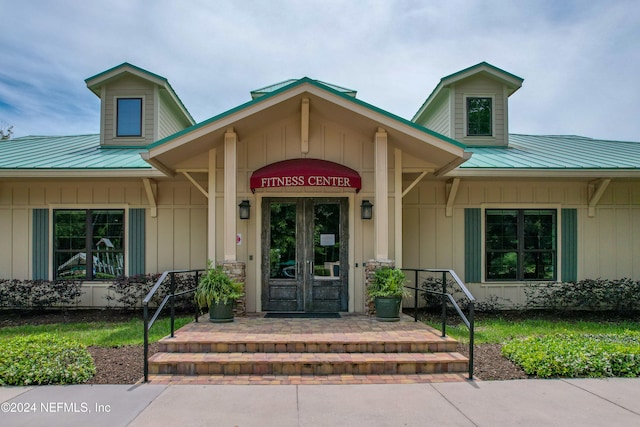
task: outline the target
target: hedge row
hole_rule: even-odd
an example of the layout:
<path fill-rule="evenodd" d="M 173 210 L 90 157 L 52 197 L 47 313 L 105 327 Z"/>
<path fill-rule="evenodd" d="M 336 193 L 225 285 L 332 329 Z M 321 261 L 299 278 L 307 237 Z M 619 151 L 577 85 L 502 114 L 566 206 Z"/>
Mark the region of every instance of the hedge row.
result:
<path fill-rule="evenodd" d="M 0 279 L 0 307 L 13 308 L 28 308 L 39 309 L 72 305 L 76 303 L 77 299 L 82 293 L 81 288 L 82 284 L 80 281 L 68 280 L 57 280 L 53 281 L 43 280 L 32 280 Z"/>
<path fill-rule="evenodd" d="M 161 274 L 149 274 L 145 275 L 138 275 L 118 278 L 109 286 L 110 294 L 105 298 L 111 303 L 115 303 L 120 306 L 131 309 L 142 306 L 143 300 L 159 279 Z M 194 274 L 187 273 L 183 274 L 175 274 L 175 293 L 195 289 L 197 285 Z M 194 293 L 189 293 L 183 296 L 176 297 L 175 305 L 177 309 L 184 311 L 194 311 L 196 308 L 194 301 Z M 170 277 L 168 275 L 150 302 L 151 306 L 156 306 L 160 304 L 165 296 L 170 293 L 171 287 Z"/>
<path fill-rule="evenodd" d="M 640 280 L 633 280 L 626 278 L 615 280 L 608 280 L 600 279 L 587 279 L 575 282 L 529 284 L 525 289 L 526 301 L 526 308 L 566 309 L 583 310 L 609 310 L 623 312 L 640 311 Z"/>
<path fill-rule="evenodd" d="M 506 299 L 502 299 L 494 295 L 475 305 L 476 311 L 493 311 L 505 309 L 527 310 L 532 309 L 579 310 L 629 312 L 640 311 L 640 280 L 633 280 L 626 278 L 611 280 L 600 279 L 587 279 L 575 282 L 543 282 L 527 283 L 524 289 L 526 301 L 523 305 L 517 305 Z M 453 281 L 447 280 L 447 292 L 451 294 L 460 307 L 465 311 L 468 307 L 468 300 Z M 442 292 L 442 279 L 434 277 L 428 277 L 421 285 L 423 290 Z M 424 297 L 427 308 L 435 308 L 440 307 L 442 297 L 424 292 Z"/>

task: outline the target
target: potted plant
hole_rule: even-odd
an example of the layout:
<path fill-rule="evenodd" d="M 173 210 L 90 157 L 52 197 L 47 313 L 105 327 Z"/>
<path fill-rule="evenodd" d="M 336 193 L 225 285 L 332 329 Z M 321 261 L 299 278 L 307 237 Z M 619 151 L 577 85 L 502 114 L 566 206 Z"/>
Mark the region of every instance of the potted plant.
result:
<path fill-rule="evenodd" d="M 215 323 L 232 322 L 234 316 L 233 311 L 236 300 L 240 298 L 244 295 L 242 283 L 235 282 L 224 272 L 220 266 L 213 268 L 211 260 L 207 264 L 207 271 L 200 279 L 195 294 L 195 301 L 201 309 L 209 306 L 210 321 Z"/>
<path fill-rule="evenodd" d="M 399 315 L 402 298 L 408 294 L 407 290 L 404 286 L 406 282 L 406 277 L 403 271 L 397 268 L 384 267 L 375 271 L 374 277 L 367 290 L 370 297 L 374 298 L 377 321 L 400 321 Z"/>

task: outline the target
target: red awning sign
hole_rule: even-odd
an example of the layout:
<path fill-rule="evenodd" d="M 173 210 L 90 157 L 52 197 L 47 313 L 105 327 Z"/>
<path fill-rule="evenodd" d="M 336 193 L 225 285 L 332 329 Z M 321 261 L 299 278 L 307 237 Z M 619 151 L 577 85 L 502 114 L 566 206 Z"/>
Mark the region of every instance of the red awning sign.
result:
<path fill-rule="evenodd" d="M 253 193 L 258 188 L 291 187 L 303 186 L 314 187 L 326 187 L 353 188 L 357 193 L 361 188 L 361 177 L 355 170 L 333 162 L 317 159 L 291 159 L 270 164 L 255 171 L 250 178 L 250 187 Z"/>

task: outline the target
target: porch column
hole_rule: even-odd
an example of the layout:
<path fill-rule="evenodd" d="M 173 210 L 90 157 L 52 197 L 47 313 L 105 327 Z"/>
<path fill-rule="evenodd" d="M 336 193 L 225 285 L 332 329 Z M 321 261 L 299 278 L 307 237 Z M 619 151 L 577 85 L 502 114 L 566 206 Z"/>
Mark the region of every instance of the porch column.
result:
<path fill-rule="evenodd" d="M 224 242 L 224 261 L 236 261 L 236 253 L 237 249 L 236 238 L 236 203 L 237 199 L 236 190 L 237 160 L 237 135 L 232 128 L 226 131 L 224 138 L 224 232 L 223 236 Z"/>
<path fill-rule="evenodd" d="M 208 157 L 208 202 L 207 225 L 207 259 L 212 260 L 215 264 L 216 258 L 216 193 L 215 189 L 216 181 L 216 149 L 214 148 L 209 150 Z"/>
<path fill-rule="evenodd" d="M 402 268 L 403 252 L 403 230 L 402 226 L 403 220 L 403 202 L 402 179 L 402 151 L 396 147 L 394 150 L 394 193 L 395 225 L 394 233 L 395 235 L 395 253 L 394 257 L 397 268 Z"/>
<path fill-rule="evenodd" d="M 375 202 L 374 225 L 374 251 L 376 260 L 388 260 L 389 239 L 388 230 L 389 225 L 388 204 L 388 167 L 387 134 L 383 128 L 378 128 L 374 141 L 375 165 Z"/>

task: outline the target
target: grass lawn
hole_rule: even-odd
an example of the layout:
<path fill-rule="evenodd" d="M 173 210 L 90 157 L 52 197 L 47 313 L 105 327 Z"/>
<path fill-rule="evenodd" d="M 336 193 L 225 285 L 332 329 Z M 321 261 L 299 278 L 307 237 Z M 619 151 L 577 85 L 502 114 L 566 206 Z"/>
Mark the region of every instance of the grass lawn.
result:
<path fill-rule="evenodd" d="M 527 375 L 545 378 L 558 377 L 640 377 L 640 322 L 620 319 L 616 320 L 601 319 L 589 320 L 589 312 L 581 319 L 564 320 L 553 316 L 538 318 L 530 313 L 523 312 L 512 315 L 483 316 L 475 322 L 475 344 L 501 344 L 502 354 L 524 370 Z M 469 343 L 469 330 L 463 325 L 447 326 L 447 334 L 463 343 Z M 426 323 L 436 328 L 441 328 L 441 323 L 437 321 L 435 316 L 430 316 Z"/>
<path fill-rule="evenodd" d="M 623 334 L 629 331 L 640 332 L 640 322 L 626 320 L 620 321 L 565 320 L 543 319 L 530 319 L 524 318 L 516 320 L 497 316 L 485 316 L 475 322 L 475 344 L 500 344 L 513 339 L 535 336 L 572 333 L 577 334 Z M 447 326 L 446 334 L 464 343 L 469 343 L 469 332 L 464 324 L 453 326 Z M 441 329 L 441 322 L 432 317 L 426 323 L 439 330 Z"/>
<path fill-rule="evenodd" d="M 56 323 L 52 324 L 16 326 L 0 328 L 0 342 L 13 337 L 33 335 L 45 333 L 75 340 L 87 346 L 115 347 L 127 345 L 143 345 L 143 320 L 134 319 L 126 322 L 95 322 L 73 323 Z M 150 343 L 157 341 L 170 333 L 170 318 L 162 318 L 155 322 L 149 333 L 149 339 Z M 193 321 L 193 316 L 175 318 L 175 329 Z"/>

